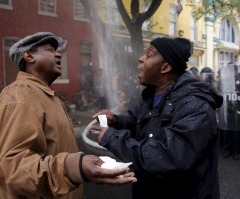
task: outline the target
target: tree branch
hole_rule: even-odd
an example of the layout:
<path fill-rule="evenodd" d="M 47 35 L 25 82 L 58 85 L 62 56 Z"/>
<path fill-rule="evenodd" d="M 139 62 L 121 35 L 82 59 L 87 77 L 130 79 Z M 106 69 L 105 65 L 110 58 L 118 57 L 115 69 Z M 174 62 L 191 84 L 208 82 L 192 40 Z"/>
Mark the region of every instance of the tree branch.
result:
<path fill-rule="evenodd" d="M 214 0 L 221 4 L 221 7 L 227 6 L 233 8 L 235 6 L 229 3 L 224 2 L 220 0 Z"/>
<path fill-rule="evenodd" d="M 123 4 L 122 0 L 115 0 L 119 11 L 124 22 L 128 30 L 130 30 L 132 27 L 132 23 L 130 18 Z"/>
<path fill-rule="evenodd" d="M 150 18 L 156 11 L 159 7 L 162 2 L 162 0 L 152 0 L 152 2 L 150 6 L 147 11 L 141 14 L 140 19 L 139 19 L 142 24 L 145 20 L 146 20 Z"/>
<path fill-rule="evenodd" d="M 134 23 L 137 19 L 139 15 L 139 0 L 132 0 L 131 3 L 131 10 L 132 20 Z"/>

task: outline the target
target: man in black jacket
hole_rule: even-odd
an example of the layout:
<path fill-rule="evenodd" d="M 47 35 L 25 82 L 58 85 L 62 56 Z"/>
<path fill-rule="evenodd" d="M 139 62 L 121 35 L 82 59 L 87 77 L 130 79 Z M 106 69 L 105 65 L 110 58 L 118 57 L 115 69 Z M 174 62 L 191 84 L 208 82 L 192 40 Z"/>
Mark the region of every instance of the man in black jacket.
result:
<path fill-rule="evenodd" d="M 142 71 L 138 76 L 140 84 L 146 86 L 142 93 L 142 103 L 138 104 L 132 109 L 128 111 L 129 116 L 115 115 L 107 110 L 103 110 L 92 117 L 95 118 L 100 114 L 107 114 L 109 128 L 99 127 L 92 127 L 92 129 L 99 131 L 98 141 L 101 146 L 104 146 L 125 162 L 133 162 L 132 168 L 134 169 L 138 181 L 133 184 L 132 194 L 134 199 L 219 199 L 219 189 L 217 169 L 218 161 L 218 136 L 217 123 L 215 115 L 215 109 L 221 106 L 223 99 L 221 94 L 214 88 L 205 82 L 192 77 L 184 72 L 187 67 L 186 63 L 190 57 L 191 45 L 190 40 L 179 38 L 173 39 L 165 37 L 154 39 L 144 55 L 139 60 L 139 67 Z"/>

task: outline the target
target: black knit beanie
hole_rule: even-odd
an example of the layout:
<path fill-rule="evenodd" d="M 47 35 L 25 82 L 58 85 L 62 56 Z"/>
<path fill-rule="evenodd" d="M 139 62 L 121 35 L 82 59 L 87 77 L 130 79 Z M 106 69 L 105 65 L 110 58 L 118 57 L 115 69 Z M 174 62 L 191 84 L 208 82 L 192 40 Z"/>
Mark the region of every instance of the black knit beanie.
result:
<path fill-rule="evenodd" d="M 164 58 L 173 68 L 179 74 L 184 72 L 187 67 L 186 61 L 187 63 L 191 54 L 191 43 L 188 39 L 180 38 L 176 38 L 160 37 L 162 38 L 157 38 L 150 42 L 151 46 L 152 44 Z"/>

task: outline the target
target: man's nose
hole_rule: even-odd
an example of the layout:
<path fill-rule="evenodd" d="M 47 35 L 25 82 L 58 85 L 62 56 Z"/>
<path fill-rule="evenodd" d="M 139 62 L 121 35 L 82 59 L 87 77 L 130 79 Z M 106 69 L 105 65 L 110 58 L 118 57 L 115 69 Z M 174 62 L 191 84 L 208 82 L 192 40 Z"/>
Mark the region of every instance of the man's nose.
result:
<path fill-rule="evenodd" d="M 139 58 L 139 63 L 143 63 L 144 57 L 144 55 Z"/>
<path fill-rule="evenodd" d="M 56 51 L 55 50 L 55 55 L 56 57 L 60 57 L 61 58 L 62 57 L 60 53 Z"/>

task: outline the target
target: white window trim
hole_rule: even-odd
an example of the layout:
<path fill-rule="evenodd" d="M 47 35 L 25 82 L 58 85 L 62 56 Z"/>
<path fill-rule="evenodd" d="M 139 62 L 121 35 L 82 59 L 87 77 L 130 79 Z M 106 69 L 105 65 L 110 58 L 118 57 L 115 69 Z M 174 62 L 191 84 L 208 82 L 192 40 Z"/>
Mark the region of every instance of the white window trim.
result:
<path fill-rule="evenodd" d="M 89 19 L 76 17 L 74 15 L 74 20 L 79 21 L 86 22 L 90 22 L 90 20 Z"/>
<path fill-rule="evenodd" d="M 168 34 L 171 36 L 176 36 L 177 34 L 178 22 L 177 13 L 176 11 L 175 16 L 175 21 L 170 21 L 170 12 L 171 6 L 173 9 L 174 7 L 177 12 L 177 10 L 177 6 L 174 4 L 169 4 L 169 21 L 168 22 L 170 27 L 170 22 L 175 23 L 175 30 L 173 35 L 170 34 L 170 28 L 169 26 Z"/>
<path fill-rule="evenodd" d="M 220 50 L 218 53 L 218 65 L 220 66 L 224 66 L 225 65 L 226 67 L 227 63 L 228 63 L 232 61 L 235 61 L 235 59 L 231 60 L 227 60 L 226 62 L 225 56 L 225 52 L 229 53 L 229 57 L 231 53 L 232 54 L 234 58 L 235 54 L 235 52 L 226 50 Z M 220 52 L 223 52 L 223 60 L 220 60 Z M 221 64 L 222 62 L 223 64 L 224 65 Z"/>
<path fill-rule="evenodd" d="M 190 32 L 190 37 L 192 37 L 192 32 L 193 34 L 193 38 L 190 39 L 193 41 L 197 41 L 198 39 L 198 24 L 196 19 L 195 21 L 195 18 L 192 12 L 191 14 L 191 18 L 190 21 L 191 19 L 190 27 L 191 25 L 190 29 L 191 33 Z"/>
<path fill-rule="evenodd" d="M 69 84 L 69 79 L 57 79 L 52 83 L 57 84 Z"/>
<path fill-rule="evenodd" d="M 38 14 L 41 15 L 53 17 L 57 17 L 56 11 L 57 7 L 56 9 L 57 4 L 56 6 L 56 0 L 54 0 L 55 8 L 54 13 L 48 12 L 40 11 L 40 0 L 38 0 Z"/>
<path fill-rule="evenodd" d="M 8 5 L 0 4 L 0 8 L 3 9 L 9 10 L 13 10 L 12 4 L 12 0 L 9 0 L 9 4 L 11 5 Z"/>
<path fill-rule="evenodd" d="M 74 16 L 73 19 L 77 21 L 88 22 L 90 22 L 90 19 L 88 18 L 84 18 L 76 17 L 75 14 L 75 0 L 73 2 L 73 12 Z"/>
<path fill-rule="evenodd" d="M 228 19 L 225 19 L 222 21 L 221 20 L 220 27 L 219 37 L 222 41 L 230 43 L 234 43 L 236 42 L 236 31 L 235 31 L 233 23 Z M 230 24 L 230 30 L 229 28 L 230 34 L 230 41 L 227 41 L 226 38 L 226 33 L 227 29 L 226 24 L 228 20 Z M 222 34 L 221 32 L 222 28 L 221 30 L 222 26 L 222 22 L 225 22 L 224 23 L 224 31 L 225 29 L 224 39 L 222 39 Z M 233 40 L 232 36 L 232 32 L 233 30 L 235 37 L 234 35 L 234 39 L 235 41 L 231 41 Z"/>

